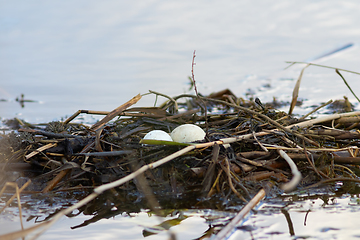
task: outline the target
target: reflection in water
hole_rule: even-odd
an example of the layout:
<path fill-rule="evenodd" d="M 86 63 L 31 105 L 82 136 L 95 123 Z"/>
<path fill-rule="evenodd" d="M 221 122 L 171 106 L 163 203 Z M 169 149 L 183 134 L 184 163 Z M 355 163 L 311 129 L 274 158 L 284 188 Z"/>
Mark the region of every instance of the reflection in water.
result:
<path fill-rule="evenodd" d="M 230 239 L 290 239 L 297 238 L 334 239 L 351 239 L 360 237 L 360 231 L 357 227 L 358 212 L 360 211 L 360 204 L 350 205 L 354 198 L 359 199 L 359 195 L 342 195 L 325 194 L 323 195 L 317 195 L 287 196 L 281 199 L 268 199 L 268 201 L 262 204 L 258 211 L 250 216 L 242 224 L 251 230 L 244 231 L 243 228 L 238 229 L 242 231 L 236 231 Z"/>
<path fill-rule="evenodd" d="M 60 233 L 63 239 L 144 239 L 169 239 L 169 231 L 176 235 L 177 239 L 194 239 L 211 235 L 227 223 L 236 213 L 211 210 L 174 210 L 170 209 L 164 210 L 162 217 L 156 216 L 151 212 L 137 207 L 130 212 L 124 212 L 125 207 L 130 209 L 130 205 L 124 206 L 124 210 L 119 203 L 118 208 L 109 204 L 97 205 L 95 201 L 90 208 L 80 209 L 57 223 L 42 235 L 39 239 L 55 239 Z M 328 239 L 351 239 L 360 235 L 360 230 L 357 226 L 358 214 L 360 207 L 359 195 L 340 195 L 328 194 L 322 195 L 311 194 L 307 195 L 288 195 L 277 198 L 268 199 L 253 213 L 244 220 L 229 239 L 282 239 L 305 238 Z M 61 202 L 68 206 L 70 202 L 65 202 L 59 198 L 54 199 L 56 203 L 51 206 L 46 199 L 39 199 L 24 196 L 23 201 L 24 214 L 27 218 L 25 228 L 41 222 L 50 217 L 62 207 Z M 18 217 L 10 220 L 8 216 L 17 214 L 16 207 L 10 207 L 5 214 L 0 215 L 0 232 L 4 233 L 14 231 Z"/>
<path fill-rule="evenodd" d="M 308 215 L 311 211 L 310 208 L 306 213 L 304 220 L 304 226 L 306 226 L 306 222 Z"/>
<path fill-rule="evenodd" d="M 284 215 L 286 219 L 289 229 L 289 234 L 292 236 L 296 235 L 295 234 L 293 224 L 291 220 L 290 214 L 288 212 L 285 208 L 281 208 L 281 211 Z"/>

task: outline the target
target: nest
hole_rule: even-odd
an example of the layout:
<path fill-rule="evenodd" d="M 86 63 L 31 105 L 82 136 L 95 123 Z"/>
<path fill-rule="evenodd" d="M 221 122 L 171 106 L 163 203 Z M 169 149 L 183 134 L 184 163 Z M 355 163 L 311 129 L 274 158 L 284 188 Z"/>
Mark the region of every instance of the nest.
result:
<path fill-rule="evenodd" d="M 171 98 L 159 107 L 144 107 L 130 108 L 142 97 L 138 95 L 112 112 L 104 112 L 80 110 L 64 122 L 50 122 L 46 126 L 32 125 L 18 121 L 8 122 L 14 126 L 19 125 L 16 131 L 2 136 L 0 140 L 1 186 L 18 172 L 14 179 L 20 186 L 29 179 L 33 182 L 27 186 L 27 192 L 58 193 L 70 197 L 87 195 L 95 190 L 98 194 L 97 199 L 82 209 L 92 214 L 99 211 L 99 206 L 110 208 L 117 206 L 119 211 L 138 211 L 142 208 L 158 209 L 181 208 L 208 208 L 226 210 L 247 202 L 261 189 L 265 188 L 269 195 L 327 185 L 332 189 L 335 182 L 341 181 L 349 184 L 358 182 L 359 162 L 358 149 L 360 133 L 356 130 L 360 121 L 359 112 L 331 115 L 327 117 L 315 119 L 295 118 L 283 112 L 272 109 L 272 104 L 262 104 L 259 100 L 251 101 L 236 98 L 228 89 L 205 97 L 198 95 L 182 95 Z M 163 142 L 152 144 L 142 144 L 142 139 L 146 133 L 152 130 L 162 130 L 169 132 L 183 123 L 195 124 L 206 130 L 206 137 L 203 141 L 187 144 L 174 143 L 170 145 Z M 102 120 L 90 126 L 71 122 L 81 113 L 106 115 Z"/>

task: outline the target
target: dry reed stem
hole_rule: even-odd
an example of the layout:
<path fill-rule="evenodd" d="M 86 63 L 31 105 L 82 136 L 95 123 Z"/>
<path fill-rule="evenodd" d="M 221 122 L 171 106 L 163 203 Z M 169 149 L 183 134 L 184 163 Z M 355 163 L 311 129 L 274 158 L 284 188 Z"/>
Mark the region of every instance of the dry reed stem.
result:
<path fill-rule="evenodd" d="M 109 111 L 104 111 L 88 110 L 79 110 L 77 111 L 71 116 L 62 123 L 67 124 L 77 117 L 79 115 L 82 113 L 88 114 L 99 115 L 106 115 L 110 113 Z"/>
<path fill-rule="evenodd" d="M 58 173 L 50 182 L 48 182 L 46 187 L 40 192 L 45 193 L 46 193 L 52 190 L 61 180 L 61 179 L 69 173 L 71 169 L 65 169 L 67 170 L 63 170 Z"/>
<path fill-rule="evenodd" d="M 33 151 L 29 154 L 26 155 L 25 158 L 27 160 L 32 157 L 43 151 L 51 148 L 56 146 L 58 144 L 54 143 L 50 143 L 48 144 L 43 146 Z"/>
<path fill-rule="evenodd" d="M 242 209 L 223 229 L 217 234 L 213 240 L 221 240 L 226 238 L 226 236 L 236 229 L 236 227 L 239 223 L 255 206 L 265 197 L 266 193 L 264 189 L 261 189 Z"/>
<path fill-rule="evenodd" d="M 321 177 L 329 178 L 328 176 L 321 171 L 318 170 L 315 165 L 314 160 L 313 154 L 310 152 L 308 152 L 304 147 L 304 154 L 310 165 L 318 176 Z M 311 159 L 310 161 L 309 154 L 311 158 Z"/>
<path fill-rule="evenodd" d="M 316 183 L 309 186 L 303 188 L 304 190 L 307 189 L 313 188 L 323 185 L 321 184 L 325 184 L 335 182 L 339 182 L 337 181 L 341 182 L 346 181 L 360 183 L 360 179 L 356 178 L 348 178 L 340 177 L 338 178 L 334 178 L 322 180 Z"/>
<path fill-rule="evenodd" d="M 205 121 L 205 125 L 206 131 L 205 129 L 206 134 L 206 138 L 208 135 L 208 129 L 207 112 L 207 107 L 206 102 L 202 99 L 198 93 L 197 89 L 196 80 L 195 82 L 194 68 L 195 64 L 196 66 L 195 60 L 196 54 L 196 50 L 194 50 L 193 55 L 191 71 L 191 77 L 192 83 L 194 87 L 195 92 L 197 97 L 201 102 L 204 106 L 204 113 Z"/>
<path fill-rule="evenodd" d="M 302 78 L 304 72 L 306 68 L 310 66 L 308 63 L 301 71 L 297 81 L 293 90 L 292 100 L 290 105 L 289 112 L 288 114 L 291 115 L 296 105 L 299 91 Z"/>
<path fill-rule="evenodd" d="M 91 130 L 95 131 L 99 129 L 104 125 L 107 123 L 126 109 L 131 106 L 138 102 L 141 98 L 141 96 L 139 93 L 138 95 L 134 97 L 127 102 L 115 109 L 108 114 L 101 120 L 93 125 L 91 128 Z"/>
<path fill-rule="evenodd" d="M 169 99 L 170 101 L 174 103 L 175 108 L 175 112 L 178 112 L 178 105 L 176 101 L 177 100 L 175 100 L 171 97 L 162 93 L 157 92 L 155 91 L 149 90 L 150 93 L 157 95 L 162 96 Z"/>
<path fill-rule="evenodd" d="M 16 196 L 18 205 L 20 222 L 21 226 L 21 230 L 23 231 L 24 229 L 22 215 L 22 210 L 21 205 L 20 194 L 31 182 L 31 180 L 28 180 L 19 190 L 17 183 L 13 182 L 6 182 L 4 186 L 0 192 L 0 196 L 2 195 L 8 185 L 9 186 L 14 187 L 16 192 L 15 193 L 7 202 L 4 207 L 0 210 L 0 213 L 3 212 L 6 207 L 10 205 L 10 204 Z M 24 237 L 23 238 L 24 240 Z"/>
<path fill-rule="evenodd" d="M 333 166 L 338 168 L 342 168 L 348 171 L 349 172 L 348 174 L 353 178 L 358 178 L 358 177 L 351 169 L 347 167 L 342 165 L 334 164 Z M 341 171 L 343 171 L 342 169 Z"/>
<path fill-rule="evenodd" d="M 229 185 L 232 191 L 236 194 L 238 198 L 242 200 L 244 202 L 248 202 L 235 188 L 233 185 L 232 180 L 230 166 L 227 158 L 224 159 L 225 163 L 226 166 L 225 167 L 221 165 L 221 167 L 223 167 L 226 174 L 227 174 Z"/>
<path fill-rule="evenodd" d="M 296 165 L 292 159 L 282 150 L 278 150 L 278 152 L 282 158 L 286 160 L 286 161 L 290 167 L 293 177 L 290 182 L 287 183 L 282 185 L 281 188 L 283 190 L 286 192 L 289 192 L 296 188 L 297 184 L 298 185 L 302 178 L 302 176 Z"/>
<path fill-rule="evenodd" d="M 332 69 L 336 70 L 337 69 L 341 71 L 347 72 L 355 74 L 360 75 L 360 73 L 358 72 L 348 70 L 334 67 L 323 65 L 312 63 L 305 62 L 291 61 L 286 61 L 286 63 L 290 63 L 291 65 L 298 64 L 306 64 L 310 65 L 315 66 L 326 68 Z"/>
<path fill-rule="evenodd" d="M 215 189 L 219 182 L 220 177 L 223 171 L 221 168 L 212 186 L 207 195 L 207 197 L 211 197 L 211 195 L 215 192 L 214 188 Z"/>
<path fill-rule="evenodd" d="M 204 191 L 208 193 L 211 187 L 213 176 L 215 173 L 215 167 L 218 162 L 218 159 L 220 150 L 220 146 L 216 144 L 213 146 L 212 153 L 212 157 L 211 162 L 209 166 L 206 171 L 205 175 L 202 182 L 203 190 Z"/>
<path fill-rule="evenodd" d="M 335 69 L 335 72 L 341 77 L 345 84 L 351 92 L 353 95 L 358 101 L 359 102 L 360 102 L 359 98 L 358 98 L 349 85 L 345 79 L 339 71 L 339 69 Z"/>
<path fill-rule="evenodd" d="M 308 113 L 303 116 L 299 118 L 299 120 L 303 120 L 307 117 L 314 113 L 320 109 L 332 103 L 333 101 L 334 100 L 329 100 L 329 101 L 314 109 Z"/>
<path fill-rule="evenodd" d="M 289 151 L 300 152 L 298 151 L 302 152 L 305 150 L 311 152 L 335 152 L 346 151 L 353 148 L 355 147 L 349 147 L 334 149 L 336 148 L 305 148 L 307 149 L 301 148 L 295 148 L 285 147 L 277 145 L 267 144 L 265 144 L 263 145 L 267 147 L 267 149 L 271 150 L 278 149 Z"/>
<path fill-rule="evenodd" d="M 14 182 L 6 182 L 5 185 L 0 192 L 0 196 L 2 195 L 8 185 L 9 186 L 14 187 L 16 189 L 16 193 L 9 199 L 5 205 L 0 211 L 0 213 L 3 212 L 6 207 L 10 205 L 10 204 L 17 195 L 18 194 L 20 194 L 31 182 L 31 180 L 29 180 L 19 189 L 17 184 Z M 18 198 L 18 202 L 20 202 L 20 198 Z"/>

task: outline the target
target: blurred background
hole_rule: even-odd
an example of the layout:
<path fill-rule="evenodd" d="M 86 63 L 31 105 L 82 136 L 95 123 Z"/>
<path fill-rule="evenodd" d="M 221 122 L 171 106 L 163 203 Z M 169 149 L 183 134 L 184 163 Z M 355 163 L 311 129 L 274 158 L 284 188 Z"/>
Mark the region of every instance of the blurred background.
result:
<path fill-rule="evenodd" d="M 199 93 L 206 94 L 228 88 L 238 97 L 246 98 L 248 92 L 266 102 L 277 96 L 277 100 L 291 101 L 292 89 L 303 65 L 296 65 L 285 71 L 286 61 L 307 61 L 352 42 L 354 46 L 317 62 L 321 64 L 360 72 L 360 54 L 357 46 L 360 38 L 360 2 L 347 0 L 341 1 L 330 0 L 276 1 L 263 0 L 219 1 L 198 0 L 168 1 L 161 0 L 133 1 L 108 0 L 104 1 L 85 0 L 67 1 L 25 1 L 21 0 L 11 1 L 0 0 L 0 118 L 4 119 L 17 117 L 33 123 L 45 122 L 62 119 L 80 109 L 111 111 L 139 93 L 143 94 L 151 90 L 173 96 L 189 92 L 189 80 L 193 51 L 196 50 L 196 64 L 194 71 Z M 315 67 L 309 67 L 305 72 L 300 90 L 299 97 L 305 100 L 304 109 L 318 103 L 341 98 L 346 95 L 354 105 L 355 99 L 334 70 Z M 343 73 L 355 93 L 360 86 L 360 75 Z M 137 106 L 153 106 L 156 96 L 144 96 Z M 24 108 L 15 100 L 23 94 L 24 99 L 36 101 L 26 102 Z M 159 99 L 160 104 L 166 99 Z"/>

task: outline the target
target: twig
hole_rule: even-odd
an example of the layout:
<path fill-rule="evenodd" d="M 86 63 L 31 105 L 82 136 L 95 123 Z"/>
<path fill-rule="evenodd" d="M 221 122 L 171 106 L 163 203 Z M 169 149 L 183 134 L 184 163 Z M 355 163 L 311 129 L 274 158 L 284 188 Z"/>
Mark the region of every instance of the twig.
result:
<path fill-rule="evenodd" d="M 195 56 L 196 50 L 194 50 L 193 55 L 192 63 L 191 74 L 192 74 L 191 79 L 193 83 L 195 92 L 199 100 L 203 103 L 204 107 L 205 124 L 206 132 L 206 136 L 208 136 L 208 128 L 207 113 L 207 107 L 206 103 L 199 95 L 197 89 L 194 73 L 195 60 L 196 54 Z"/>
<path fill-rule="evenodd" d="M 93 125 L 91 128 L 91 130 L 95 131 L 99 129 L 108 122 L 118 115 L 127 108 L 139 101 L 141 99 L 141 95 L 139 93 L 138 95 L 134 97 L 130 100 L 112 111 L 101 120 Z"/>
<path fill-rule="evenodd" d="M 353 95 L 358 101 L 359 102 L 360 102 L 359 98 L 358 98 L 349 85 L 345 79 L 339 71 L 339 69 L 335 69 L 335 71 L 342 79 L 346 85 Z"/>
<path fill-rule="evenodd" d="M 314 109 L 305 115 L 299 118 L 299 120 L 303 120 L 307 117 L 311 115 L 313 113 L 326 106 L 332 103 L 333 101 L 334 100 L 329 100 L 329 101 Z"/>
<path fill-rule="evenodd" d="M 266 152 L 268 152 L 268 149 L 264 147 L 260 141 L 258 140 L 255 134 L 255 131 L 252 131 L 253 137 L 260 147 Z"/>
<path fill-rule="evenodd" d="M 33 151 L 29 154 L 26 155 L 25 158 L 27 160 L 34 156 L 43 151 L 51 148 L 56 146 L 58 144 L 54 143 L 50 143 L 48 144 L 43 146 Z"/>
<path fill-rule="evenodd" d="M 290 167 L 293 175 L 293 177 L 290 182 L 287 183 L 281 186 L 282 190 L 286 191 L 284 192 L 289 192 L 293 190 L 299 183 L 302 178 L 301 174 L 298 170 L 297 167 L 291 158 L 282 150 L 278 150 L 279 153 L 282 158 L 286 160 Z"/>
<path fill-rule="evenodd" d="M 196 95 L 199 97 L 198 93 L 195 79 L 194 74 L 194 67 L 196 63 L 195 64 L 196 50 L 194 50 L 193 54 L 192 63 L 191 72 L 192 76 L 191 74 L 191 79 L 193 84 Z"/>
<path fill-rule="evenodd" d="M 121 150 L 117 151 L 108 151 L 100 152 L 80 153 L 74 154 L 75 156 L 79 155 L 90 156 L 95 157 L 93 156 L 100 157 L 117 156 L 129 154 L 133 153 L 133 151 L 131 150 Z"/>
<path fill-rule="evenodd" d="M 46 193 L 50 191 L 60 182 L 62 178 L 66 176 L 71 170 L 72 169 L 67 169 L 60 171 L 52 180 L 48 182 L 46 187 L 42 190 L 42 193 Z"/>
<path fill-rule="evenodd" d="M 175 108 L 175 112 L 178 112 L 178 105 L 175 99 L 169 96 L 162 93 L 157 92 L 155 91 L 149 90 L 149 92 L 155 94 L 157 99 L 158 94 L 160 96 L 162 96 L 169 99 L 170 101 L 174 103 Z"/>
<path fill-rule="evenodd" d="M 228 158 L 226 158 L 224 159 L 226 167 L 225 166 L 224 169 L 228 177 L 228 179 L 229 185 L 231 189 L 242 201 L 247 202 L 247 200 L 237 191 L 233 185 L 231 175 L 230 166 L 228 160 L 229 162 Z M 220 165 L 221 166 L 223 167 L 224 166 Z"/>
<path fill-rule="evenodd" d="M 219 182 L 220 177 L 223 171 L 221 168 L 210 190 L 207 195 L 207 197 L 211 197 L 211 196 L 213 193 L 215 188 Z"/>
<path fill-rule="evenodd" d="M 19 190 L 17 183 L 13 182 L 6 182 L 4 186 L 0 192 L 0 197 L 5 190 L 7 186 L 11 186 L 14 187 L 16 192 L 15 193 L 7 202 L 4 207 L 0 210 L 0 213 L 7 207 L 7 205 L 8 207 L 15 197 L 17 197 L 17 201 L 18 205 L 20 222 L 22 231 L 24 230 L 22 215 L 22 211 L 21 204 L 20 194 L 31 182 L 31 180 L 28 180 Z M 24 240 L 24 237 L 23 238 Z"/>
<path fill-rule="evenodd" d="M 360 179 L 356 178 L 344 178 L 340 177 L 342 178 L 334 178 L 330 179 L 322 180 L 316 183 L 309 186 L 302 188 L 304 189 L 308 189 L 320 186 L 320 185 L 330 183 L 339 181 L 344 182 L 344 181 L 355 182 L 360 183 Z"/>
<path fill-rule="evenodd" d="M 261 189 L 244 207 L 225 227 L 217 234 L 213 240 L 220 240 L 225 239 L 225 237 L 229 235 L 236 227 L 239 223 L 255 206 L 265 197 L 266 193 L 264 189 Z"/>
<path fill-rule="evenodd" d="M 358 178 L 358 177 L 351 169 L 347 167 L 342 165 L 334 164 L 334 169 L 335 167 L 342 168 L 348 171 L 350 176 L 353 178 Z"/>
<path fill-rule="evenodd" d="M 317 169 L 314 162 L 314 158 L 312 153 L 307 151 L 305 147 L 304 148 L 304 154 L 309 163 L 315 172 L 319 177 L 322 177 L 329 178 L 329 177 Z M 308 155 L 310 155 L 311 159 L 310 159 Z"/>
<path fill-rule="evenodd" d="M 341 71 L 347 72 L 355 74 L 360 75 L 360 73 L 358 72 L 348 70 L 334 67 L 323 65 L 312 63 L 304 62 L 290 61 L 286 61 L 286 63 L 290 63 L 291 65 L 298 64 L 308 64 L 314 66 L 322 67 L 336 70 L 337 69 Z"/>

